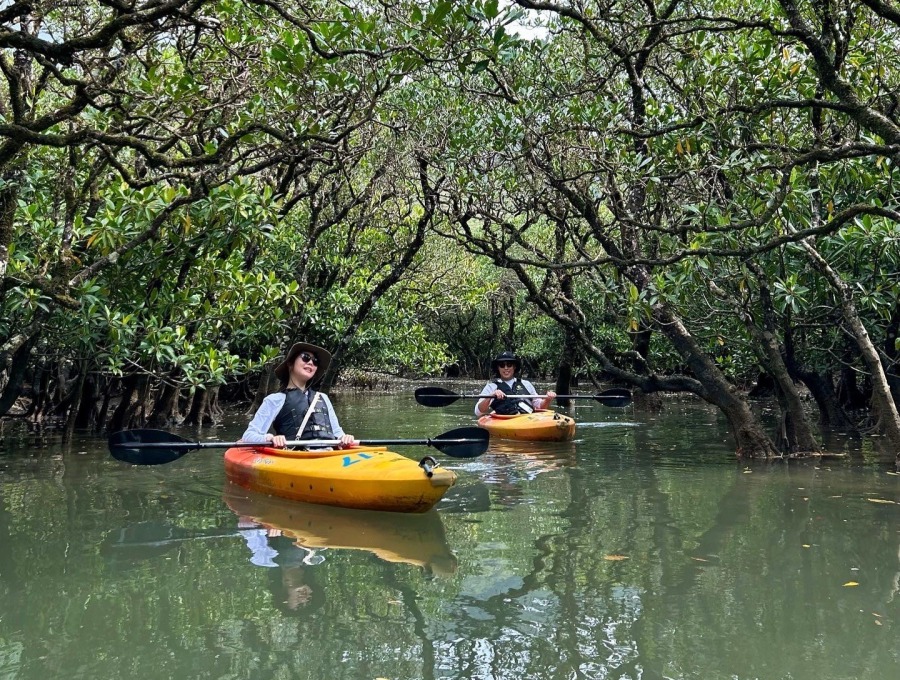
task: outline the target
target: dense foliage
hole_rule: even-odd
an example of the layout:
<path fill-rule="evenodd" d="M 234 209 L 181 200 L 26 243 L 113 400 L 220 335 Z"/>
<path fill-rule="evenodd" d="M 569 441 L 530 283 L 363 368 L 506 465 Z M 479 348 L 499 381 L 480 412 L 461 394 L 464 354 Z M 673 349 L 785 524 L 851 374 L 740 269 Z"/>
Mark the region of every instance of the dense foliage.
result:
<path fill-rule="evenodd" d="M 409 375 L 435 374 L 446 367 L 483 375 L 492 354 L 508 347 L 524 354 L 531 374 L 565 381 L 574 372 L 631 385 L 643 394 L 689 391 L 722 409 L 742 455 L 815 452 L 821 445 L 798 386 L 811 393 L 824 427 L 874 426 L 900 451 L 898 352 L 898 216 L 894 186 L 900 139 L 899 6 L 888 0 L 644 2 L 450 2 L 342 3 L 277 0 L 189 0 L 61 3 L 6 2 L 0 10 L 0 233 L 2 413 L 10 412 L 22 394 L 32 421 L 56 414 L 71 428 L 213 417 L 217 390 L 260 376 L 287 343 L 300 337 L 335 349 L 333 379 L 350 367 Z M 775 438 L 762 427 L 740 390 L 758 380 L 776 395 L 782 418 Z"/>

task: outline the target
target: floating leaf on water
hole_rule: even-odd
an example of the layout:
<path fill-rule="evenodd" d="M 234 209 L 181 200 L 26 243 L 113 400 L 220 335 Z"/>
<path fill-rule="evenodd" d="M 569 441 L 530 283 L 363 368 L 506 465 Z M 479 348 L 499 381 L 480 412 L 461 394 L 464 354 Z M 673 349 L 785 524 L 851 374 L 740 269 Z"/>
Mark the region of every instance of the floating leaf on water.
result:
<path fill-rule="evenodd" d="M 621 555 L 606 555 L 603 559 L 610 561 L 620 561 L 629 559 L 629 557 Z"/>
<path fill-rule="evenodd" d="M 844 587 L 852 587 L 857 586 L 860 584 L 857 582 L 853 581 L 849 581 L 843 584 Z"/>

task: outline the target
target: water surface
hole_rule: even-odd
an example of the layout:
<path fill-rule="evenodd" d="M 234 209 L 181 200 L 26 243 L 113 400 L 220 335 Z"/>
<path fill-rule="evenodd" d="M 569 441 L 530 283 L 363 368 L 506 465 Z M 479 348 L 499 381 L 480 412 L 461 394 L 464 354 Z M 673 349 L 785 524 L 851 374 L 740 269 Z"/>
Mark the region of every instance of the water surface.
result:
<path fill-rule="evenodd" d="M 689 402 L 671 402 L 663 414 L 649 415 L 583 402 L 573 412 L 579 424 L 576 442 L 563 444 L 495 443 L 477 460 L 444 460 L 460 477 L 435 512 L 410 516 L 308 506 L 259 497 L 226 484 L 218 450 L 200 450 L 166 466 L 132 467 L 111 459 L 103 440 L 85 437 L 67 446 L 8 435 L 0 464 L 0 678 L 493 678 L 790 678 L 794 680 L 900 677 L 900 491 L 890 463 L 868 442 L 837 441 L 847 458 L 754 464 L 736 463 L 726 429 L 716 412 Z M 472 422 L 470 402 L 461 401 L 445 409 L 424 409 L 407 396 L 334 395 L 344 428 L 359 437 L 427 437 Z M 238 438 L 246 418 L 238 413 L 223 427 L 180 434 L 225 442 Z M 435 452 L 422 446 L 396 449 L 414 459 Z"/>

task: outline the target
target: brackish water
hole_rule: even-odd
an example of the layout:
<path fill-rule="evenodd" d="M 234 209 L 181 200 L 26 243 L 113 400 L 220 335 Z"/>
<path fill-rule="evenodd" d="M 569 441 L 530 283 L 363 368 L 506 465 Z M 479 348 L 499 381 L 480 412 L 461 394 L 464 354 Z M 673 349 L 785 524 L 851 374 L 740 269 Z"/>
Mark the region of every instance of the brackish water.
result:
<path fill-rule="evenodd" d="M 542 445 L 493 442 L 487 454 L 472 460 L 443 459 L 460 477 L 436 511 L 414 517 L 283 503 L 227 486 L 219 450 L 200 450 L 164 467 L 132 467 L 111 459 L 103 439 L 83 438 L 68 446 L 7 435 L 0 458 L 0 678 L 22 680 L 54 678 L 575 679 L 699 678 L 822 680 L 900 678 L 900 478 L 870 442 L 832 442 L 847 458 L 752 464 L 735 462 L 727 431 L 716 413 L 696 403 L 671 402 L 663 414 L 647 415 L 579 401 L 577 439 L 574 443 Z M 470 400 L 442 409 L 424 409 L 407 396 L 336 394 L 333 398 L 345 429 L 360 438 L 427 437 L 472 422 Z M 179 432 L 189 437 L 230 441 L 240 436 L 246 418 L 237 414 L 223 428 Z M 421 446 L 396 449 L 415 458 L 434 452 Z"/>

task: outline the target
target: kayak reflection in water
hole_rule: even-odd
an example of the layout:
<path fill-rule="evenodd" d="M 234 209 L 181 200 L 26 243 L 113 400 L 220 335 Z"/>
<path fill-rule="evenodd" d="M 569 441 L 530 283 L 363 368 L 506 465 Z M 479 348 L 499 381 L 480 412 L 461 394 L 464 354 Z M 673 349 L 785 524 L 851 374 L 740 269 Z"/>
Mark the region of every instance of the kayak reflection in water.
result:
<path fill-rule="evenodd" d="M 342 447 L 355 445 L 356 441 L 353 436 L 344 432 L 339 423 L 330 400 L 324 393 L 313 390 L 312 387 L 326 372 L 331 360 L 331 354 L 325 349 L 308 343 L 298 342 L 291 347 L 285 358 L 275 369 L 275 374 L 281 382 L 281 389 L 265 398 L 241 438 L 241 442 L 255 444 L 270 444 L 277 448 L 284 448 L 286 441 L 296 439 L 339 439 Z"/>
<path fill-rule="evenodd" d="M 386 562 L 418 566 L 435 575 L 449 575 L 456 571 L 457 561 L 448 544 L 441 516 L 438 512 L 414 513 L 377 512 L 295 502 L 253 493 L 228 483 L 223 494 L 224 501 L 239 519 L 240 525 L 268 529 L 268 545 L 282 553 L 281 545 L 291 552 L 292 562 L 314 567 L 332 553 L 322 551 L 348 550 L 369 553 Z M 287 564 L 279 557 L 270 557 L 271 561 L 280 565 Z M 283 542 L 295 542 L 293 548 Z M 298 553 L 294 548 L 305 552 Z"/>
<path fill-rule="evenodd" d="M 295 540 L 284 536 L 281 530 L 273 528 L 264 528 L 251 518 L 241 517 L 238 524 L 240 533 L 244 538 L 251 553 L 250 562 L 256 566 L 267 567 L 275 567 L 280 566 L 275 559 L 278 555 L 287 552 L 292 553 L 296 551 L 303 555 L 300 561 L 304 564 L 311 566 L 320 564 L 325 560 L 324 556 L 318 555 L 315 550 L 297 544 Z M 282 546 L 280 550 L 276 547 L 276 543 Z M 284 539 L 279 542 L 275 539 Z"/>
<path fill-rule="evenodd" d="M 529 381 L 523 380 L 517 375 L 521 368 L 521 361 L 513 352 L 503 351 L 490 364 L 496 378 L 486 384 L 479 395 L 485 397 L 477 402 L 475 408 L 475 417 L 480 417 L 492 412 L 503 415 L 512 415 L 522 413 L 530 413 L 536 410 L 548 408 L 557 393 L 548 390 L 544 396 L 538 396 L 534 387 Z M 506 399 L 507 395 L 529 395 L 535 395 L 534 399 Z"/>

